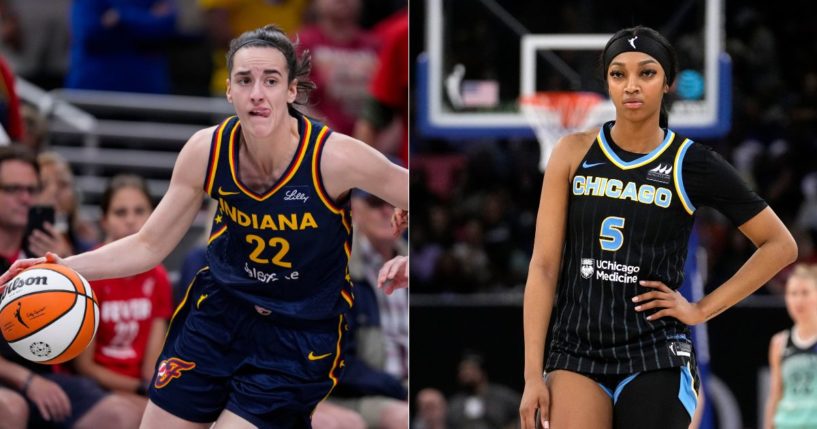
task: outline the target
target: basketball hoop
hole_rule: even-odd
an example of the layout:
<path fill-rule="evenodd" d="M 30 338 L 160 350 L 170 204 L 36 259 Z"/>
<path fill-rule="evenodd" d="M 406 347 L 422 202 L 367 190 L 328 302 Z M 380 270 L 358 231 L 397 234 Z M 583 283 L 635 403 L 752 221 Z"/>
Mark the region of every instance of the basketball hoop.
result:
<path fill-rule="evenodd" d="M 602 96 L 593 92 L 563 91 L 541 92 L 520 99 L 520 107 L 531 126 L 534 130 L 541 149 L 540 162 L 540 170 L 544 170 L 554 145 L 564 135 L 581 130 L 589 126 L 588 121 L 591 111 L 604 100 Z"/>

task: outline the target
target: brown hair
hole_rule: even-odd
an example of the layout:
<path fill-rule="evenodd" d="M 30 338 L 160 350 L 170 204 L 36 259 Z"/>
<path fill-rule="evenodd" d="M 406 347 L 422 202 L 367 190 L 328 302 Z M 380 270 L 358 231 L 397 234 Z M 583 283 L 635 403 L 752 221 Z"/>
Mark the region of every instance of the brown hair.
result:
<path fill-rule="evenodd" d="M 311 55 L 308 50 L 303 50 L 300 60 L 296 54 L 297 40 L 294 44 L 279 26 L 271 24 L 257 29 L 245 32 L 231 41 L 226 55 L 228 75 L 231 75 L 233 64 L 233 57 L 239 49 L 249 47 L 268 47 L 278 49 L 285 58 L 288 68 L 288 75 L 287 82 L 290 83 L 297 78 L 297 94 L 294 104 L 304 105 L 308 104 L 309 94 L 317 87 L 309 78 L 311 67 Z"/>
<path fill-rule="evenodd" d="M 32 152 L 23 146 L 15 145 L 11 145 L 7 146 L 0 146 L 0 168 L 7 161 L 16 160 L 30 165 L 35 170 L 39 181 L 39 175 L 40 169 L 36 158 Z"/>
<path fill-rule="evenodd" d="M 102 210 L 103 216 L 107 215 L 109 209 L 113 198 L 116 192 L 124 188 L 134 188 L 140 191 L 148 201 L 152 209 L 154 206 L 146 181 L 142 177 L 131 174 L 121 174 L 112 178 L 103 194 L 100 206 Z"/>

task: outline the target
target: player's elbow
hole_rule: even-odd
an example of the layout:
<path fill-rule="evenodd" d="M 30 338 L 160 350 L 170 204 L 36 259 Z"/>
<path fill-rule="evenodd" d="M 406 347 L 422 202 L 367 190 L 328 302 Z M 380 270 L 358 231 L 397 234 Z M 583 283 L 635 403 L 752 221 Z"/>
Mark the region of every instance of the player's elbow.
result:
<path fill-rule="evenodd" d="M 784 259 L 785 265 L 788 265 L 795 262 L 798 257 L 798 246 L 795 240 L 791 234 L 787 231 L 781 238 L 780 251 L 780 256 Z"/>

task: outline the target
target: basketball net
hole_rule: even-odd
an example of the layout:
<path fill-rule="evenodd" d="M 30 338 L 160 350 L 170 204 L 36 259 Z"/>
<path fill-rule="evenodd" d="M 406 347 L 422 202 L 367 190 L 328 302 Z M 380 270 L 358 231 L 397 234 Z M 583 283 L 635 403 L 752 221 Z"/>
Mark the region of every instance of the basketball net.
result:
<path fill-rule="evenodd" d="M 584 129 L 587 125 L 587 119 L 589 114 L 594 107 L 604 100 L 602 96 L 593 92 L 563 91 L 552 91 L 548 92 L 541 92 L 528 96 L 523 97 L 520 102 L 521 109 L 533 129 L 540 144 L 540 170 L 544 171 L 551 153 L 556 142 L 564 135 Z"/>

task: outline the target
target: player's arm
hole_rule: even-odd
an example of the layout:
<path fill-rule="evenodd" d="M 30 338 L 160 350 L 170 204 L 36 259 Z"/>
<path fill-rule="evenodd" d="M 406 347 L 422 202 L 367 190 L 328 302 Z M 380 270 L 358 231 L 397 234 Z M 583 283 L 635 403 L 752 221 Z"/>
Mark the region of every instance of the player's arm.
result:
<path fill-rule="evenodd" d="M 408 170 L 391 162 L 381 153 L 364 143 L 351 137 L 338 133 L 333 133 L 327 141 L 322 158 L 320 162 L 321 174 L 324 179 L 324 184 L 331 197 L 337 198 L 353 188 L 358 188 L 375 195 L 396 207 L 403 209 L 408 209 Z"/>
<path fill-rule="evenodd" d="M 770 342 L 769 351 L 770 383 L 765 409 L 763 427 L 765 429 L 774 429 L 774 417 L 778 403 L 782 397 L 783 387 L 781 365 L 782 355 L 786 340 L 786 332 L 780 332 L 773 336 Z"/>
<path fill-rule="evenodd" d="M 782 222 L 770 207 L 766 208 L 738 228 L 757 248 L 753 254 L 735 274 L 723 284 L 701 300 L 697 305 L 702 314 L 701 322 L 708 320 L 729 308 L 755 291 L 769 280 L 784 267 L 794 262 L 797 257 L 797 246 L 795 240 Z"/>
<path fill-rule="evenodd" d="M 758 289 L 783 268 L 795 261 L 797 254 L 797 246 L 792 236 L 770 207 L 767 207 L 740 226 L 739 230 L 754 243 L 757 249 L 741 268 L 727 281 L 696 303 L 690 303 L 681 294 L 659 281 L 640 281 L 639 284 L 654 290 L 634 297 L 633 301 L 637 303 L 647 302 L 634 307 L 636 311 L 642 312 L 655 308 L 661 309 L 648 317 L 647 320 L 655 320 L 665 317 L 673 317 L 686 324 L 693 325 L 705 322 L 731 307 Z"/>
<path fill-rule="evenodd" d="M 560 270 L 566 225 L 571 177 L 587 148 L 587 135 L 575 134 L 562 138 L 556 145 L 545 172 L 537 217 L 534 245 L 525 288 L 523 305 L 524 349 L 525 362 L 524 367 L 525 388 L 520 407 L 521 429 L 534 429 L 534 417 L 537 407 L 542 413 L 542 420 L 547 420 L 547 414 L 549 399 L 542 375 L 545 341 Z"/>
<path fill-rule="evenodd" d="M 635 307 L 635 311 L 644 311 L 653 308 L 663 308 L 646 318 L 652 321 L 668 315 L 690 325 L 701 323 L 718 315 L 758 289 L 784 267 L 795 261 L 797 254 L 796 243 L 787 229 L 771 208 L 747 186 L 735 169 L 710 148 L 692 143 L 683 161 L 682 174 L 679 178 L 689 195 L 689 201 L 695 207 L 706 206 L 713 207 L 730 219 L 757 248 L 755 252 L 733 276 L 711 293 L 696 303 L 689 303 L 682 296 L 658 281 L 640 281 L 641 285 L 654 290 L 633 298 L 634 302 L 648 302 Z M 679 197 L 683 198 L 684 194 L 680 192 Z"/>
<path fill-rule="evenodd" d="M 78 373 L 94 380 L 108 390 L 130 392 L 136 392 L 140 385 L 140 380 L 135 378 L 126 376 L 113 371 L 99 364 L 94 361 L 94 351 L 96 348 L 96 340 L 92 340 L 91 342 L 75 360 L 74 365 Z"/>
<path fill-rule="evenodd" d="M 181 151 L 175 165 L 168 190 L 154 211 L 139 232 L 89 252 L 66 258 L 63 262 L 83 275 L 89 280 L 129 276 L 144 272 L 156 266 L 175 248 L 191 225 L 201 206 L 205 172 L 208 160 L 212 128 L 195 133 Z"/>

